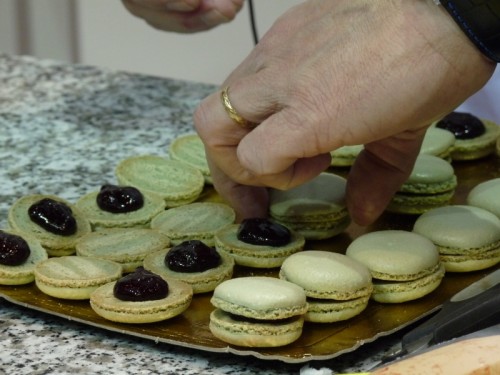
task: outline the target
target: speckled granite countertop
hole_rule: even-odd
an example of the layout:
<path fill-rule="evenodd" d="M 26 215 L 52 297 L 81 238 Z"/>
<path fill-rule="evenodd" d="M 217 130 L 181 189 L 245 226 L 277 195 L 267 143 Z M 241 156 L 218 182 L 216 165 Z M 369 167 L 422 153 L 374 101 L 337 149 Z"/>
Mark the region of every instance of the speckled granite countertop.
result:
<path fill-rule="evenodd" d="M 64 64 L 27 57 L 14 57 L 0 54 L 0 228 L 5 228 L 7 212 L 11 204 L 22 195 L 37 193 L 58 195 L 72 201 L 105 182 L 114 181 L 114 169 L 117 161 L 131 155 L 144 153 L 165 155 L 169 142 L 178 135 L 193 131 L 191 114 L 195 105 L 215 87 L 207 85 L 111 71 L 85 66 Z M 328 368 L 338 372 L 347 372 L 365 369 L 394 343 L 395 338 L 380 339 L 357 350 L 329 361 L 292 365 L 227 354 L 210 353 L 151 341 L 107 331 L 28 309 L 0 299 L 0 373 L 13 374 L 108 374 L 248 374 L 273 375 L 315 373 L 313 369 Z"/>

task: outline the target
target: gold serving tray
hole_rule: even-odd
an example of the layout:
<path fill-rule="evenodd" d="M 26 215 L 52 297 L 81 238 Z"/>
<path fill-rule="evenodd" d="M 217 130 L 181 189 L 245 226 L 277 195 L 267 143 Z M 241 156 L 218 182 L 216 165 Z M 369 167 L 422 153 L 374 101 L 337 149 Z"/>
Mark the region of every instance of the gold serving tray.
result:
<path fill-rule="evenodd" d="M 111 331 L 205 351 L 251 355 L 261 359 L 276 360 L 292 363 L 329 359 L 354 350 L 362 345 L 399 330 L 437 310 L 442 304 L 455 293 L 499 267 L 499 266 L 486 270 L 462 274 L 448 273 L 439 287 L 432 293 L 418 300 L 395 305 L 383 304 L 371 301 L 366 309 L 359 315 L 344 322 L 325 324 L 306 323 L 301 337 L 292 344 L 277 348 L 245 348 L 228 345 L 214 337 L 208 328 L 209 315 L 213 308 L 210 302 L 211 294 L 195 295 L 189 308 L 181 315 L 170 320 L 157 323 L 139 325 L 115 323 L 101 318 L 92 310 L 88 301 L 74 301 L 57 299 L 46 295 L 38 290 L 34 283 L 23 286 L 0 286 L 0 296 L 15 304 Z M 343 253 L 352 240 L 362 234 L 370 231 L 388 229 L 400 229 L 411 230 L 415 217 L 386 213 L 370 227 L 360 227 L 353 224 L 342 234 L 332 239 L 321 241 L 310 241 L 306 243 L 306 249 L 316 249 L 333 251 Z M 480 182 L 500 176 L 500 158 L 493 156 L 479 161 L 453 163 L 459 184 L 452 204 L 464 204 L 466 196 L 470 189 Z M 237 267 L 234 276 L 257 275 L 277 276 L 277 270 L 259 270 Z M 216 201 L 220 199 L 211 188 L 207 188 L 200 199 L 204 201 Z M 347 170 L 336 169 L 331 172 L 346 176 Z"/>

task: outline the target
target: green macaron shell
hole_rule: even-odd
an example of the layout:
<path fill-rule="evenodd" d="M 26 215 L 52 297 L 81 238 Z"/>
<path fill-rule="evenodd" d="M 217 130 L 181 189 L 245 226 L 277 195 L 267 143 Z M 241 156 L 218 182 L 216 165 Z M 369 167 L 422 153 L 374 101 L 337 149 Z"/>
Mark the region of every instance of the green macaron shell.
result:
<path fill-rule="evenodd" d="M 178 137 L 171 142 L 168 149 L 170 158 L 187 164 L 199 170 L 203 175 L 207 183 L 211 184 L 212 180 L 210 171 L 206 157 L 203 143 L 200 137 L 196 134 L 187 134 Z"/>
<path fill-rule="evenodd" d="M 15 231 L 34 237 L 39 240 L 42 246 L 46 249 L 49 256 L 61 256 L 74 254 L 76 242 L 81 236 L 91 232 L 91 224 L 85 215 L 75 206 L 65 199 L 52 195 L 34 194 L 24 196 L 15 201 L 9 210 L 8 217 L 9 227 Z M 71 235 L 63 235 L 55 234 L 46 230 L 36 223 L 31 220 L 28 213 L 29 209 L 32 205 L 45 198 L 51 199 L 64 204 L 71 209 L 74 218 L 76 222 L 77 231 Z"/>
<path fill-rule="evenodd" d="M 141 191 L 158 195 L 162 197 L 165 201 L 166 207 L 174 207 L 190 203 L 196 200 L 202 192 L 205 182 L 203 175 L 199 170 L 182 162 L 153 155 L 142 155 L 128 158 L 121 161 L 116 168 L 115 173 L 120 185 L 131 186 L 135 187 Z"/>
<path fill-rule="evenodd" d="M 8 265 L 0 264 L 0 285 L 21 285 L 30 283 L 35 280 L 34 271 L 35 266 L 42 261 L 48 259 L 47 251 L 42 246 L 38 240 L 31 236 L 10 230 L 1 230 L 4 232 L 21 237 L 27 244 L 30 250 L 30 253 L 27 259 L 22 263 L 18 265 Z"/>
<path fill-rule="evenodd" d="M 226 226 L 234 223 L 236 215 L 233 209 L 226 204 L 214 202 L 195 202 L 189 204 L 177 207 L 171 208 L 160 213 L 151 221 L 151 228 L 158 230 L 167 235 L 172 241 L 174 245 L 187 240 L 200 240 L 210 246 L 214 246 L 214 233 Z"/>
<path fill-rule="evenodd" d="M 81 210 L 91 223 L 93 230 L 98 230 L 102 228 L 114 228 L 119 227 L 123 228 L 134 227 L 149 227 L 151 220 L 154 217 L 165 209 L 165 202 L 162 197 L 154 194 L 146 194 L 142 193 L 144 202 L 143 206 L 136 210 L 122 213 L 115 213 L 103 210 L 98 205 L 96 199 L 99 193 L 95 191 L 82 196 L 74 205 Z"/>
<path fill-rule="evenodd" d="M 485 127 L 485 133 L 475 138 L 467 139 L 456 139 L 453 148 L 451 156 L 453 160 L 472 160 L 481 158 L 487 156 L 495 151 L 495 145 L 500 133 L 500 127 L 495 122 L 484 119 L 480 119 L 483 123 Z M 435 122 L 432 126 L 436 126 Z"/>
<path fill-rule="evenodd" d="M 500 218 L 500 178 L 496 178 L 481 183 L 477 185 L 471 190 L 467 196 L 466 201 L 468 205 L 479 207 L 491 212 Z"/>
<path fill-rule="evenodd" d="M 83 257 L 94 257 L 114 261 L 122 265 L 124 272 L 132 272 L 143 263 L 145 257 L 150 253 L 164 249 L 170 246 L 170 239 L 163 234 L 152 229 L 144 228 L 109 228 L 87 234 L 79 239 L 76 244 L 76 254 Z"/>
<path fill-rule="evenodd" d="M 359 262 L 342 254 L 325 251 L 315 250 L 309 250 L 294 254 L 287 258 L 282 265 L 278 277 L 296 284 L 302 287 L 308 297 L 323 299 L 327 299 L 348 300 L 369 295 L 372 291 L 371 274 L 369 270 L 366 266 Z"/>
<path fill-rule="evenodd" d="M 238 239 L 237 235 L 240 224 L 232 224 L 226 226 L 215 233 L 214 238 L 216 249 L 233 257 L 236 264 L 249 267 L 262 268 L 271 268 L 280 267 L 284 260 L 290 255 L 303 250 L 305 243 L 305 239 L 303 235 L 294 230 L 290 230 L 291 234 L 290 242 L 282 246 L 276 246 L 258 245 L 244 242 Z"/>
<path fill-rule="evenodd" d="M 214 306 L 224 311 L 237 315 L 255 319 L 268 320 L 272 320 L 285 319 L 293 316 L 302 315 L 307 311 L 306 295 L 303 289 L 297 285 L 287 281 L 272 277 L 256 276 L 246 276 L 224 281 L 215 288 L 211 301 Z"/>
<path fill-rule="evenodd" d="M 423 154 L 433 155 L 441 158 L 447 160 L 451 160 L 451 153 L 453 146 L 455 143 L 455 136 L 450 132 L 446 130 L 440 128 L 434 127 L 429 127 L 426 132 L 423 142 L 421 146 L 420 153 Z"/>
<path fill-rule="evenodd" d="M 390 281 L 405 281 L 417 279 L 435 272 L 437 266 L 439 262 L 439 254 L 434 244 L 427 238 L 419 234 L 401 230 L 384 230 L 367 233 L 362 235 L 353 240 L 346 250 L 346 255 L 362 263 L 369 268 L 372 274 L 373 278 Z"/>

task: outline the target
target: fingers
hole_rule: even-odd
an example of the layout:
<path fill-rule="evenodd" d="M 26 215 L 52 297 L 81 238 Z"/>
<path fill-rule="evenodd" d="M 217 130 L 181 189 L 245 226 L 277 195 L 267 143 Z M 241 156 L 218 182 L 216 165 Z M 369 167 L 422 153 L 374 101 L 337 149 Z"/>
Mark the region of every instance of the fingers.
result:
<path fill-rule="evenodd" d="M 395 193 L 407 179 L 411 172 L 419 151 L 425 132 L 425 128 L 415 132 L 411 132 L 400 138 L 393 137 L 366 145 L 364 150 L 358 156 L 349 173 L 346 190 L 346 198 L 347 206 L 353 221 L 361 225 L 368 225 L 374 222 L 385 209 Z"/>
<path fill-rule="evenodd" d="M 226 112 L 219 93 L 212 95 L 205 99 L 195 113 L 195 126 L 200 136 L 204 141 L 207 153 L 213 162 L 228 177 L 241 184 L 256 186 L 266 186 L 281 189 L 287 189 L 298 185 L 311 179 L 328 167 L 331 159 L 329 152 L 316 153 L 317 149 L 310 145 L 296 148 L 292 147 L 310 136 L 299 132 L 288 132 L 288 123 L 282 123 L 282 112 L 272 113 L 275 109 L 274 99 L 270 94 L 269 101 L 254 101 L 256 110 L 249 112 L 244 104 L 252 91 L 236 90 L 231 89 L 229 93 L 231 104 L 238 113 L 243 116 L 247 113 L 251 121 L 256 122 L 265 117 L 269 116 L 253 130 L 243 128 L 230 118 Z M 274 129 L 268 135 L 267 129 Z M 289 138 L 291 147 L 287 142 Z M 299 140 L 292 138 L 297 136 Z"/>
<path fill-rule="evenodd" d="M 236 15 L 243 5 L 244 0 L 122 0 L 124 5 L 130 13 L 145 20 L 151 26 L 159 30 L 189 33 L 207 30 L 219 25 L 233 20 Z"/>
<path fill-rule="evenodd" d="M 269 199 L 267 189 L 263 187 L 257 187 L 242 185 L 235 182 L 229 178 L 215 165 L 207 158 L 211 170 L 211 174 L 216 191 L 226 200 L 228 204 L 232 206 L 236 213 L 236 222 L 240 222 L 246 218 L 264 218 L 268 216 L 268 209 Z"/>

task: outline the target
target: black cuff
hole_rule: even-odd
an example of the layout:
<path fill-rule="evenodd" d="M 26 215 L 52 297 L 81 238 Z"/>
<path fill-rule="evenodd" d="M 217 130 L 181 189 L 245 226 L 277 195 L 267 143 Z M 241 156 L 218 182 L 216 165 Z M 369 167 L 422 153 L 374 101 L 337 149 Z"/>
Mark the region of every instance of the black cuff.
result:
<path fill-rule="evenodd" d="M 474 44 L 478 47 L 480 51 L 493 61 L 500 62 L 500 0 L 441 0 L 440 2 Z"/>

